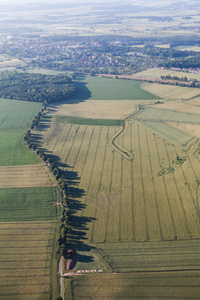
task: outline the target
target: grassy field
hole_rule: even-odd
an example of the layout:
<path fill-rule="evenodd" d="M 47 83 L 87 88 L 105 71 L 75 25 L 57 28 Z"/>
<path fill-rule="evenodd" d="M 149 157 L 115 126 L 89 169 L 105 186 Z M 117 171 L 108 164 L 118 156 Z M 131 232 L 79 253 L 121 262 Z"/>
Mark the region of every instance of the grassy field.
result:
<path fill-rule="evenodd" d="M 87 76 L 79 76 L 74 83 L 76 84 L 79 91 L 76 96 L 76 99 L 83 100 L 89 99 L 94 100 L 144 100 L 159 99 L 159 97 L 150 92 L 144 90 L 140 88 L 141 83 L 137 81 L 130 80 L 110 79 L 103 78 L 99 77 Z"/>
<path fill-rule="evenodd" d="M 152 78 L 156 78 L 160 79 L 162 75 L 163 76 L 167 76 L 167 75 L 180 77 L 187 77 L 189 81 L 191 78 L 194 79 L 200 80 L 200 74 L 196 74 L 188 72 L 184 72 L 178 71 L 168 70 L 156 68 L 152 68 L 135 74 L 133 75 L 137 76 L 148 77 Z"/>
<path fill-rule="evenodd" d="M 3 68 L 6 67 L 14 67 L 18 66 L 23 67 L 21 66 L 26 66 L 26 63 L 23 61 L 16 58 L 11 59 L 2 61 L 0 61 L 0 68 L 3 67 Z"/>
<path fill-rule="evenodd" d="M 22 101 L 8 100 L 0 99 L 0 109 L 1 113 L 0 120 L 0 141 L 1 139 L 0 148 L 1 155 L 0 160 L 0 166 L 5 166 L 26 165 L 38 163 L 38 160 L 35 155 L 28 150 L 25 145 L 23 138 L 32 121 L 41 109 L 43 105 L 36 103 L 26 102 Z"/>
<path fill-rule="evenodd" d="M 77 124 L 83 125 L 100 126 L 122 126 L 124 125 L 124 121 L 122 120 L 117 120 L 111 119 L 113 120 L 107 119 L 94 119 L 84 118 L 61 116 L 56 116 L 54 120 L 56 122 L 60 123 Z"/>
<path fill-rule="evenodd" d="M 39 159 L 26 147 L 23 139 L 26 132 L 29 128 L 32 121 L 42 108 L 41 104 L 35 103 L 1 99 L 0 102 L 0 109 L 1 113 L 0 120 L 0 151 L 1 155 L 0 162 L 0 202 L 1 206 L 0 221 L 0 299 L 4 300 L 31 299 L 39 299 L 43 300 L 52 298 L 57 295 L 57 269 L 54 246 L 57 236 L 56 225 L 57 209 L 56 204 L 59 200 L 59 196 L 47 168 L 41 164 Z"/>
<path fill-rule="evenodd" d="M 69 292 L 66 292 L 67 298 L 65 298 L 71 300 L 88 299 L 102 299 L 106 300 L 115 299 L 164 299 L 170 300 L 181 299 L 199 299 L 200 287 L 199 289 L 200 277 L 199 272 L 179 272 L 175 273 L 169 272 L 151 273 L 132 274 L 131 273 L 125 274 L 102 274 L 78 276 L 74 276 L 71 278 L 65 279 L 65 289 Z"/>
<path fill-rule="evenodd" d="M 56 206 L 55 204 L 57 200 L 57 193 L 55 188 L 46 187 L 42 188 L 20 188 L 0 189 L 0 200 L 1 206 L 0 221 L 35 221 L 33 220 L 42 221 L 46 221 L 50 220 L 55 219 L 56 215 Z"/>
<path fill-rule="evenodd" d="M 1 152 L 0 161 L 0 166 L 9 166 L 26 165 L 35 164 L 39 163 L 39 159 L 31 152 L 27 148 L 24 143 L 24 139 L 23 139 L 26 132 L 27 131 L 21 130 L 0 130 L 0 141 L 1 139 L 0 148 L 0 154 Z"/>
<path fill-rule="evenodd" d="M 1 113 L 0 118 L 0 130 L 11 130 L 28 129 L 32 121 L 41 109 L 43 104 L 39 103 L 29 102 L 14 100 L 10 100 L 0 99 L 0 109 Z"/>
<path fill-rule="evenodd" d="M 29 299 L 48 300 L 52 296 L 53 272 L 57 271 L 52 269 L 52 254 L 54 250 L 55 222 L 40 222 L 0 222 L 0 300 L 14 300 L 21 299 L 25 300 Z"/>

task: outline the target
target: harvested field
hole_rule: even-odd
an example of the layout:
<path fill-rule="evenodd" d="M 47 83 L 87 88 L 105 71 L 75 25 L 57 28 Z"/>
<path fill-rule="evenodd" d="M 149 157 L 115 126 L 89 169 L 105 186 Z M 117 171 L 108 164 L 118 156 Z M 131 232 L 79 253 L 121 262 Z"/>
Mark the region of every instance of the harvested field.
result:
<path fill-rule="evenodd" d="M 54 241 L 55 227 L 55 223 L 51 222 L 4 222 L 0 224 L 0 292 L 0 298 L 1 300 L 34 299 L 49 299 L 52 292 L 52 256 Z"/>
<path fill-rule="evenodd" d="M 30 221 L 39 220 L 43 221 L 54 220 L 56 217 L 56 208 L 55 204 L 57 200 L 57 190 L 53 187 L 40 187 L 36 188 L 0 188 L 0 203 L 1 207 L 0 216 L 0 221 Z"/>
<path fill-rule="evenodd" d="M 179 127 L 171 126 L 171 124 L 159 122 L 154 122 L 146 121 L 142 123 L 144 124 L 143 125 L 148 127 L 148 128 L 152 129 L 154 133 L 160 134 L 161 136 L 167 140 L 169 139 L 172 142 L 179 146 L 184 147 L 185 147 L 191 144 L 191 142 L 193 142 L 195 138 L 195 136 L 190 133 L 187 132 L 187 133 L 180 129 Z"/>
<path fill-rule="evenodd" d="M 200 138 L 200 124 L 183 123 L 169 122 L 169 126 L 170 125 L 181 130 L 182 131 L 186 132 L 192 135 L 198 137 L 196 138 Z"/>
<path fill-rule="evenodd" d="M 157 108 L 169 110 L 177 111 L 185 113 L 195 114 L 199 114 L 200 116 L 200 108 L 193 105 L 195 105 L 195 99 L 198 99 L 198 97 L 187 101 L 180 101 L 182 100 L 176 101 L 168 101 L 161 103 L 156 104 L 152 107 Z M 200 104 L 200 97 L 199 99 L 199 106 Z M 197 101 L 196 104 L 198 103 Z"/>
<path fill-rule="evenodd" d="M 185 100 L 190 99 L 199 95 L 200 95 L 200 89 L 196 88 L 184 87 L 168 85 L 153 83 L 154 84 L 147 83 L 143 83 L 140 87 L 160 97 L 162 97 L 165 99 L 170 99 L 174 100 L 183 99 Z"/>
<path fill-rule="evenodd" d="M 181 77 L 179 78 L 186 77 L 187 77 L 189 81 L 192 77 L 192 79 L 196 79 L 200 81 L 200 74 L 196 74 L 188 72 L 184 72 L 178 71 L 168 70 L 156 68 L 151 68 L 153 69 L 150 69 L 134 74 L 134 76 L 143 77 L 156 78 L 160 79 L 162 77 L 160 76 L 165 76 L 169 75 L 173 77 L 174 76 Z"/>
<path fill-rule="evenodd" d="M 194 272 L 170 272 L 150 273 L 149 272 L 143 273 L 110 274 L 98 274 L 79 276 L 74 276 L 71 278 L 66 278 L 65 283 L 67 299 L 71 300 L 74 299 L 78 300 L 83 299 L 102 299 L 106 300 L 115 299 L 131 299 L 135 300 L 142 299 L 165 299 L 169 300 L 182 299 L 199 299 L 200 287 L 199 289 L 200 277 L 199 272 Z"/>
<path fill-rule="evenodd" d="M 72 186 L 73 198 L 81 202 L 84 208 L 77 212 L 77 221 L 81 229 L 82 220 L 85 220 L 83 225 L 84 239 L 88 243 L 100 247 L 106 243 L 115 242 L 116 249 L 125 243 L 144 242 L 156 242 L 173 241 L 192 240 L 200 239 L 199 215 L 197 205 L 196 193 L 200 176 L 197 160 L 193 150 L 188 152 L 173 144 L 159 135 L 153 134 L 151 130 L 130 120 L 127 130 L 117 141 L 120 146 L 134 154 L 134 160 L 127 160 L 118 150 L 110 146 L 111 139 L 119 129 L 115 127 L 109 127 L 62 124 L 55 123 L 43 133 L 42 147 L 47 148 L 55 155 L 60 157 L 68 179 Z M 171 163 L 179 155 L 188 157 L 182 166 L 175 166 Z M 175 168 L 174 172 L 161 177 L 157 176 L 159 171 L 170 167 Z M 70 238 L 72 243 L 76 243 L 73 234 Z M 134 264 L 129 263 L 130 268 L 134 268 Z"/>
<path fill-rule="evenodd" d="M 135 100 L 134 101 L 130 100 L 125 100 L 121 101 L 115 100 L 87 100 L 83 102 L 74 101 L 74 103 L 65 103 L 58 106 L 50 106 L 50 112 L 53 108 L 55 116 L 67 116 L 83 118 L 102 119 L 120 119 L 125 117 L 136 111 L 136 107 L 138 104 L 151 103 L 152 100 L 139 101 Z"/>
<path fill-rule="evenodd" d="M 44 165 L 40 164 L 36 165 L 16 166 L 3 167 L 0 167 L 0 188 L 7 188 L 28 187 L 41 187 L 50 186 L 54 185 L 51 179 L 51 175 L 48 168 Z"/>
<path fill-rule="evenodd" d="M 158 122 L 172 122 L 191 123 L 200 123 L 200 115 L 192 113 L 178 111 L 168 110 L 169 109 L 154 108 L 155 106 L 153 107 L 147 107 L 149 108 L 144 107 L 136 114 L 131 117 L 132 119 L 145 122 L 155 121 Z"/>
<path fill-rule="evenodd" d="M 198 106 L 199 108 L 200 104 L 200 97 L 197 96 L 197 97 L 191 99 L 187 101 L 187 103 L 193 106 Z"/>

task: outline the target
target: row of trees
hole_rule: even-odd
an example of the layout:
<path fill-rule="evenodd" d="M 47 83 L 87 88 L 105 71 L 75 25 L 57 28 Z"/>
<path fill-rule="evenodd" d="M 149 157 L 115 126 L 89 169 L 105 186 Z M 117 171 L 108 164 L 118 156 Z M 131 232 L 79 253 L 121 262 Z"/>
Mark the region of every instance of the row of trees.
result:
<path fill-rule="evenodd" d="M 52 159 L 48 157 L 42 149 L 38 148 L 38 147 L 34 142 L 31 135 L 32 130 L 36 127 L 41 119 L 45 114 L 46 106 L 45 102 L 43 105 L 44 106 L 42 110 L 38 114 L 33 121 L 31 125 L 31 129 L 27 131 L 26 135 L 24 136 L 24 140 L 29 149 L 34 151 L 46 164 L 47 165 L 57 181 L 61 193 L 62 205 L 62 214 L 60 228 L 60 235 L 57 242 L 57 253 L 67 258 L 67 235 L 69 231 L 70 227 L 70 218 L 71 212 L 69 208 L 67 196 L 67 193 L 68 189 L 64 175 L 61 169 L 54 163 Z"/>

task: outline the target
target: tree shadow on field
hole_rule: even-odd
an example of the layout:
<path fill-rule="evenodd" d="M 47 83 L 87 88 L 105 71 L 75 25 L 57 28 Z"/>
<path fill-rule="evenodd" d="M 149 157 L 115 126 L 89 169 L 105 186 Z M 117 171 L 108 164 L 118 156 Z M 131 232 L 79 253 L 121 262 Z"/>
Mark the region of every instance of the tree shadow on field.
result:
<path fill-rule="evenodd" d="M 53 154 L 53 152 L 46 148 L 42 147 L 42 134 L 38 133 L 34 134 L 34 131 L 32 139 L 39 149 L 43 150 L 47 158 L 50 158 L 55 165 L 60 169 L 61 175 L 67 185 L 67 193 L 66 191 L 67 199 L 67 207 L 70 211 L 69 220 L 69 227 L 67 235 L 67 248 L 70 249 L 80 250 L 81 254 L 77 254 L 76 258 L 77 262 L 86 262 L 84 263 L 92 262 L 94 259 L 92 255 L 88 254 L 93 248 L 87 244 L 87 231 L 89 230 L 88 225 L 96 220 L 95 218 L 85 215 L 84 210 L 88 207 L 83 201 L 83 197 L 86 195 L 85 190 L 79 187 L 80 177 L 78 173 L 73 170 L 73 167 L 61 161 L 60 157 Z M 85 251 L 87 255 L 82 254 Z"/>
<path fill-rule="evenodd" d="M 60 102 L 54 102 L 50 104 L 50 108 L 48 108 L 48 112 L 50 113 L 54 113 L 57 109 L 60 106 L 64 104 L 75 104 L 81 102 L 83 102 L 87 100 L 92 96 L 90 91 L 87 86 L 88 82 L 86 82 L 86 76 L 84 75 L 78 75 L 74 81 L 72 82 L 75 86 L 76 88 L 76 92 L 74 96 L 70 99 L 65 100 Z"/>

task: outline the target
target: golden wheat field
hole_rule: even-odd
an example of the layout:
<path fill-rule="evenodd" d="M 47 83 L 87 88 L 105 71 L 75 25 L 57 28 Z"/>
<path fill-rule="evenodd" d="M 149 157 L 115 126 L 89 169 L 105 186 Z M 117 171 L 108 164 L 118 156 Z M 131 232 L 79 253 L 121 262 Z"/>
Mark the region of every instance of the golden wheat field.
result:
<path fill-rule="evenodd" d="M 170 85 L 166 85 L 155 83 L 144 83 L 140 86 L 147 91 L 165 99 L 179 100 L 183 99 L 184 100 L 190 99 L 199 95 L 200 93 L 200 91 L 197 87 L 197 89 L 186 87 L 174 86 Z"/>
<path fill-rule="evenodd" d="M 182 260 L 185 269 L 196 269 L 191 253 L 200 259 L 200 253 L 195 251 L 200 239 L 199 194 L 200 171 L 198 166 L 199 162 L 199 156 L 195 154 L 199 148 L 199 143 L 196 139 L 188 151 L 172 143 L 168 138 L 164 138 L 141 124 L 131 120 L 127 124 L 125 132 L 117 137 L 113 144 L 113 140 L 121 129 L 120 127 L 93 126 L 64 124 L 52 122 L 50 127 L 42 133 L 42 147 L 49 150 L 51 154 L 61 158 L 61 163 L 66 173 L 67 178 L 74 190 L 74 200 L 81 201 L 82 207 L 76 214 L 77 219 L 85 221 L 84 226 L 79 228 L 85 233 L 80 238 L 84 243 L 94 246 L 102 252 L 102 259 L 107 261 L 113 270 L 144 270 L 149 265 L 142 262 L 146 256 L 151 260 L 152 256 L 144 252 L 138 259 L 136 266 L 134 257 L 144 245 L 154 245 L 156 249 L 153 258 L 154 265 L 163 270 L 171 270 L 179 268 Z M 184 157 L 184 163 L 180 165 L 172 162 L 178 157 Z M 183 247 L 184 241 L 188 244 L 192 241 L 193 250 Z M 123 252 L 128 253 L 131 248 L 131 254 L 124 257 Z M 172 253 L 175 246 L 177 247 L 175 255 Z M 120 260 L 120 264 L 117 264 L 115 258 Z M 170 256 L 170 259 L 164 259 L 165 256 Z M 168 248 L 166 242 L 171 242 Z M 111 251 L 106 248 L 110 245 Z M 38 131 L 35 136 L 42 132 Z M 164 252 L 166 246 L 168 251 Z"/>
<path fill-rule="evenodd" d="M 156 68 L 152 68 L 138 73 L 133 75 L 135 75 L 141 77 L 145 77 L 156 78 L 160 79 L 162 77 L 160 76 L 165 76 L 169 75 L 173 77 L 174 76 L 176 76 L 180 78 L 185 77 L 186 77 L 189 79 L 187 80 L 194 79 L 200 80 L 200 74 L 198 73 L 181 72 L 181 71 L 168 70 Z"/>

